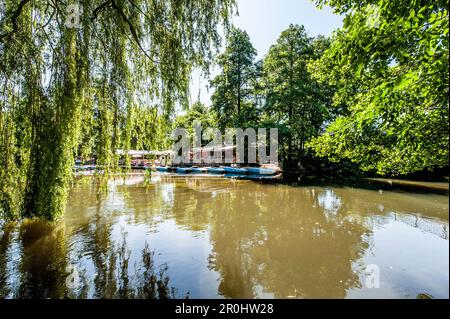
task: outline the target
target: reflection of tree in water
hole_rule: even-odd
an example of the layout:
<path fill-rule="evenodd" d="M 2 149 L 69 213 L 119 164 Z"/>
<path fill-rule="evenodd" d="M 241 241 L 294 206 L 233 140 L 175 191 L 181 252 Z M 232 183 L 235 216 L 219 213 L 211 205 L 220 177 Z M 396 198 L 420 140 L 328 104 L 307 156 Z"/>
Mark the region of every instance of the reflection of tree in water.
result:
<path fill-rule="evenodd" d="M 24 220 L 21 224 L 9 225 L 0 230 L 2 234 L 0 242 L 0 290 L 2 298 L 65 298 L 70 297 L 65 282 L 67 275 L 66 271 L 67 259 L 66 260 L 67 246 L 65 240 L 65 232 L 64 225 L 37 220 Z"/>
<path fill-rule="evenodd" d="M 142 272 L 140 281 L 142 284 L 138 288 L 134 296 L 137 297 L 147 299 L 168 299 L 172 297 L 175 298 L 176 296 L 176 289 L 172 287 L 169 287 L 169 277 L 165 275 L 168 269 L 166 265 L 160 268 L 157 274 L 155 273 L 154 268 L 154 252 L 150 251 L 150 250 L 147 244 L 142 252 L 142 256 L 143 266 L 144 271 Z"/>
<path fill-rule="evenodd" d="M 156 298 L 167 299 L 175 296 L 176 290 L 169 286 L 169 277 L 166 275 L 167 271 L 167 266 L 162 266 L 156 269 L 153 260 L 154 254 L 146 243 L 141 253 L 141 259 L 140 263 L 134 265 L 135 270 L 133 276 L 130 273 L 130 258 L 131 252 L 127 245 L 126 234 L 122 232 L 121 242 L 114 242 L 112 238 L 114 219 L 104 213 L 104 208 L 100 199 L 97 203 L 95 216 L 89 225 L 83 229 L 83 238 L 88 238 L 86 245 L 82 250 L 91 252 L 91 256 L 95 271 L 95 276 L 93 290 L 93 297 L 98 298 Z M 88 281 L 87 277 L 84 281 Z"/>
<path fill-rule="evenodd" d="M 8 250 L 10 246 L 12 239 L 14 229 L 14 225 L 11 223 L 7 223 L 9 224 L 0 225 L 0 298 L 4 298 L 8 296 L 10 291 L 10 287 L 8 285 L 7 269 L 8 267 Z"/>
<path fill-rule="evenodd" d="M 82 245 L 74 255 L 73 261 L 82 268 L 88 268 L 92 263 L 95 274 L 87 273 L 85 277 L 90 280 L 88 296 L 99 298 L 170 298 L 175 296 L 175 289 L 169 286 L 169 278 L 167 274 L 167 265 L 157 267 L 154 264 L 154 255 L 147 244 L 143 248 L 139 261 L 131 264 L 131 253 L 126 240 L 126 234 L 122 232 L 122 238 L 115 238 L 114 230 L 117 225 L 117 218 L 121 218 L 124 210 L 128 212 L 126 216 L 128 222 L 132 224 L 144 223 L 151 228 L 155 223 L 155 215 L 171 210 L 171 203 L 164 202 L 163 197 L 164 188 L 159 184 L 150 184 L 134 183 L 129 185 L 128 180 L 117 179 L 112 181 L 107 193 L 101 194 L 95 198 L 89 198 L 89 203 L 84 202 L 83 211 L 75 210 L 76 216 L 87 215 L 87 220 L 79 224 L 73 238 L 77 235 L 82 239 Z M 86 187 L 78 189 L 73 190 L 73 198 L 82 197 L 86 194 Z M 88 255 L 90 258 L 82 257 L 77 259 L 77 254 L 82 255 Z M 95 183 L 90 186 L 95 189 Z"/>
<path fill-rule="evenodd" d="M 115 273 L 117 254 L 113 249 L 114 248 L 110 238 L 112 230 L 112 219 L 107 216 L 102 216 L 102 207 L 100 199 L 97 203 L 96 213 L 91 225 L 87 225 L 87 233 L 83 237 L 88 238 L 84 251 L 90 251 L 93 264 L 96 272 L 94 281 L 95 289 L 94 297 L 99 298 L 110 298 L 115 295 L 117 289 L 117 285 Z"/>
<path fill-rule="evenodd" d="M 331 189 L 316 193 L 310 189 L 271 186 L 238 181 L 235 186 L 233 181 L 223 179 L 207 180 L 188 178 L 163 181 L 174 185 L 173 190 L 172 216 L 178 224 L 191 230 L 204 230 L 211 224 L 211 236 L 213 251 L 209 259 L 209 268 L 220 273 L 219 293 L 225 297 L 240 298 L 256 298 L 261 289 L 278 297 L 344 297 L 348 289 L 359 286 L 359 275 L 352 269 L 352 265 L 367 247 L 366 236 L 369 232 L 362 224 L 343 218 L 338 214 L 342 201 Z M 131 194 L 127 207 L 139 197 Z"/>
<path fill-rule="evenodd" d="M 154 252 L 152 252 L 147 243 L 141 253 L 141 259 L 139 263 L 134 265 L 135 269 L 134 276 L 130 276 L 130 256 L 131 252 L 128 247 L 126 239 L 126 234 L 122 233 L 123 238 L 120 244 L 113 243 L 107 251 L 101 252 L 94 262 L 97 275 L 101 280 L 95 280 L 95 297 L 102 298 L 119 298 L 124 299 L 133 298 L 156 299 L 167 299 L 176 297 L 176 289 L 169 286 L 169 278 L 166 274 L 168 269 L 165 265 L 158 268 L 154 266 Z"/>
<path fill-rule="evenodd" d="M 400 192 L 389 192 L 368 190 L 364 189 L 353 189 L 338 187 L 334 187 L 332 191 L 336 197 L 340 199 L 340 208 L 348 217 L 360 222 L 371 228 L 375 224 L 383 225 L 389 223 L 393 220 L 398 221 L 420 230 L 441 237 L 439 238 L 448 239 L 447 229 L 448 227 L 448 198 L 440 195 L 426 194 L 415 194 Z M 332 189 L 325 189 L 329 192 Z M 330 199 L 330 196 L 323 197 Z"/>
<path fill-rule="evenodd" d="M 193 231 L 199 231 L 207 229 L 212 214 L 215 208 L 211 200 L 215 194 L 226 192 L 232 188 L 230 181 L 217 178 L 208 179 L 194 178 L 182 178 L 178 177 L 174 179 L 162 178 L 160 182 L 156 184 L 139 185 L 127 187 L 126 194 L 124 201 L 126 208 L 133 223 L 144 223 L 149 226 L 155 223 L 156 216 L 166 219 L 173 218 L 178 225 Z M 123 187 L 119 187 L 121 192 Z"/>
<path fill-rule="evenodd" d="M 76 200 L 70 201 L 64 224 L 47 224 L 36 221 L 26 221 L 19 226 L 0 226 L 0 297 L 75 298 L 173 298 L 177 292 L 170 286 L 167 266 L 154 265 L 154 254 L 147 244 L 138 254 L 131 254 L 126 235 L 116 231 L 121 222 L 134 226 L 142 224 L 151 229 L 159 222 L 173 218 L 180 227 L 193 231 L 210 229 L 212 252 L 209 259 L 209 267 L 220 274 L 219 293 L 225 297 L 242 298 L 260 297 L 264 293 L 272 294 L 276 297 L 345 297 L 347 291 L 360 285 L 360 275 L 357 263 L 371 238 L 370 231 L 375 223 L 392 220 L 392 213 L 399 210 L 398 219 L 417 216 L 401 212 L 426 212 L 434 217 L 443 219 L 440 212 L 444 211 L 447 215 L 444 221 L 430 225 L 448 227 L 448 203 L 433 203 L 420 197 L 416 199 L 406 195 L 340 188 L 301 187 L 297 188 L 226 180 L 219 178 L 214 180 L 168 179 L 154 184 L 119 186 L 98 197 L 87 179 L 81 187 L 72 189 L 71 194 Z M 80 278 L 79 287 L 68 289 L 65 282 L 69 274 L 65 268 L 70 265 L 76 265 Z M 413 225 L 423 229 L 424 222 L 421 216 Z"/>
<path fill-rule="evenodd" d="M 252 238 L 256 231 L 256 220 L 249 220 L 249 212 L 238 208 L 245 202 L 245 196 L 231 192 L 227 194 L 224 193 L 217 196 L 215 201 L 217 206 L 213 217 L 211 238 L 213 243 L 214 251 L 210 258 L 210 267 L 221 274 L 221 281 L 219 285 L 219 293 L 225 297 L 238 298 L 253 298 L 254 296 L 250 260 L 247 249 L 252 243 Z M 225 206 L 220 205 L 225 197 L 227 198 Z"/>
<path fill-rule="evenodd" d="M 209 180 L 205 180 L 194 178 L 191 179 L 187 178 L 185 179 L 178 179 L 176 182 L 176 188 L 173 205 L 173 217 L 178 225 L 180 225 L 193 231 L 199 231 L 207 229 L 214 206 L 211 205 L 211 192 L 212 194 L 211 186 L 215 184 Z M 207 186 L 205 184 L 210 186 L 210 188 L 206 190 Z"/>
<path fill-rule="evenodd" d="M 71 273 L 67 272 L 69 261 L 67 240 L 63 223 L 49 223 L 36 220 L 24 221 L 19 227 L 18 233 L 20 250 L 19 267 L 8 270 L 8 246 L 12 245 L 11 235 L 18 230 L 3 228 L 0 234 L 0 297 L 27 298 L 84 298 L 88 297 L 101 298 L 155 298 L 166 299 L 176 297 L 177 290 L 169 285 L 168 267 L 164 265 L 159 267 L 154 266 L 154 254 L 147 244 L 141 252 L 141 260 L 134 264 L 134 272 L 131 276 L 129 269 L 130 253 L 124 232 L 121 242 L 113 242 L 110 238 L 110 225 L 102 224 L 98 218 L 94 227 L 88 227 L 82 231 L 94 230 L 89 234 L 91 240 L 89 246 L 82 249 L 92 249 L 92 261 L 96 275 L 83 269 L 86 263 L 80 260 L 84 257 L 80 254 L 74 264 L 79 274 L 78 286 L 68 287 L 66 282 Z M 8 276 L 17 276 L 19 281 L 17 287 L 9 287 L 8 282 Z"/>
<path fill-rule="evenodd" d="M 211 195 L 207 193 L 195 193 L 186 187 L 186 183 L 182 179 L 178 180 L 167 180 L 163 179 L 160 183 L 135 185 L 126 187 L 121 186 L 117 189 L 125 195 L 123 199 L 127 212 L 127 217 L 131 223 L 135 224 L 144 223 L 150 227 L 154 227 L 156 223 L 162 219 L 166 219 L 173 218 L 178 224 L 193 230 L 204 230 L 207 226 L 209 219 L 208 203 Z"/>
<path fill-rule="evenodd" d="M 66 275 L 67 258 L 66 260 L 67 246 L 65 240 L 65 230 L 64 225 L 47 222 L 40 220 L 26 220 L 21 223 L 19 231 L 22 250 L 19 267 L 20 277 L 20 284 L 18 291 L 14 292 L 14 297 L 19 298 L 62 298 L 67 297 L 68 292 L 65 283 Z"/>
<path fill-rule="evenodd" d="M 233 298 L 246 297 L 250 298 L 255 296 L 258 286 L 264 292 L 273 293 L 275 297 L 281 298 L 290 296 L 295 297 L 314 298 L 321 297 L 340 298 L 345 297 L 347 289 L 360 286 L 358 274 L 352 269 L 352 264 L 361 256 L 367 245 L 363 238 L 369 231 L 360 224 L 354 223 L 338 216 L 330 217 L 319 204 L 318 195 L 309 189 L 280 187 L 271 187 L 254 184 L 251 190 L 230 193 L 221 195 L 216 204 L 217 210 L 213 220 L 212 237 L 214 252 L 211 258 L 211 267 L 221 273 L 222 279 L 219 289 L 224 296 Z"/>

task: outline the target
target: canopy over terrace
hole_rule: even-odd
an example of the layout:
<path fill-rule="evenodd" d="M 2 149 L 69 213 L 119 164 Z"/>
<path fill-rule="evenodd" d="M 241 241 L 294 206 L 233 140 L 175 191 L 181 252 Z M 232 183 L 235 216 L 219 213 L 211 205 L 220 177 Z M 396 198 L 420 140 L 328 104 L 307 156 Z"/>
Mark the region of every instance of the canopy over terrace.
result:
<path fill-rule="evenodd" d="M 156 150 L 127 150 L 127 151 L 119 149 L 116 152 L 117 155 L 124 155 L 126 154 L 134 158 L 141 158 L 149 156 L 169 156 L 174 154 L 175 153 L 171 150 L 158 151 Z"/>
<path fill-rule="evenodd" d="M 120 149 L 116 151 L 116 155 L 123 156 L 126 154 L 133 159 L 131 165 L 134 166 L 147 166 L 152 163 L 155 165 L 171 165 L 174 152 L 171 150 L 165 150 L 161 151 L 155 150 L 122 150 Z"/>
<path fill-rule="evenodd" d="M 232 158 L 232 162 L 235 163 L 236 161 L 236 146 L 206 146 L 194 148 L 189 152 L 191 161 L 200 160 L 200 164 L 198 161 L 196 164 L 205 165 L 213 165 L 215 164 L 214 160 L 213 160 L 215 156 L 215 152 L 219 152 L 221 161 L 220 163 L 215 163 L 218 164 L 225 163 L 225 156 L 227 151 L 231 152 Z"/>

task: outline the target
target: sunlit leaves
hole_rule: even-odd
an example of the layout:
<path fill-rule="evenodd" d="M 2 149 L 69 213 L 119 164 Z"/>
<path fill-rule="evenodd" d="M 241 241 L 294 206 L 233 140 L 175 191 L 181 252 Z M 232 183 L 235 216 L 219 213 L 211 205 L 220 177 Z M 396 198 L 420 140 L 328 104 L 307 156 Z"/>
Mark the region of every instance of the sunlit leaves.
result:
<path fill-rule="evenodd" d="M 223 128 L 227 126 L 232 127 L 243 127 L 255 122 L 256 116 L 256 112 L 254 100 L 254 85 L 257 79 L 256 67 L 255 63 L 256 51 L 253 46 L 247 33 L 234 27 L 227 38 L 227 42 L 225 52 L 218 57 L 217 63 L 222 72 L 211 81 L 211 86 L 215 89 L 211 98 L 212 102 L 212 107 L 218 114 L 219 125 Z"/>
<path fill-rule="evenodd" d="M 317 2 L 329 4 L 342 13 L 347 13 L 344 28 L 334 34 L 332 45 L 321 60 L 314 65 L 319 79 L 337 86 L 338 90 L 334 97 L 335 105 L 345 105 L 351 114 L 342 121 L 336 121 L 327 130 L 327 134 L 314 140 L 311 145 L 319 155 L 329 157 L 336 160 L 349 159 L 360 164 L 363 169 L 377 172 L 381 174 L 395 175 L 448 166 L 448 82 L 449 78 L 448 61 L 448 1 L 389 1 L 385 0 L 369 1 L 330 0 Z M 379 13 L 380 24 L 372 28 L 365 23 L 369 17 L 364 9 L 369 5 L 377 5 Z M 355 139 L 354 135 L 362 137 Z"/>
<path fill-rule="evenodd" d="M 1 123 L 0 166 L 2 172 L 7 172 L 1 183 L 0 214 L 11 216 L 42 216 L 52 219 L 63 212 L 75 154 L 85 158 L 95 156 L 106 169 L 117 165 L 116 149 L 122 147 L 159 147 L 155 140 L 164 141 L 164 123 L 177 104 L 186 105 L 191 71 L 194 67 L 207 69 L 220 42 L 219 25 L 227 29 L 230 16 L 235 10 L 234 0 L 191 1 L 187 0 L 77 0 L 80 7 L 79 27 L 72 28 L 65 23 L 67 18 L 66 9 L 73 1 L 20 0 L 0 1 L 0 79 Z M 142 118 L 146 120 L 146 136 L 133 139 Z M 28 132 L 14 138 L 7 130 Z M 145 115 L 136 121 L 135 114 Z M 24 156 L 19 164 L 16 158 Z"/>
<path fill-rule="evenodd" d="M 320 56 L 329 44 L 326 38 L 320 37 L 313 39 L 307 36 L 304 26 L 292 25 L 287 29 L 283 31 L 277 41 L 270 49 L 263 62 L 263 75 L 261 79 L 261 85 L 264 91 L 265 102 L 263 113 L 267 120 L 274 122 L 280 128 L 281 146 L 280 155 L 283 161 L 283 167 L 288 168 L 295 167 L 302 162 L 305 151 L 305 143 L 318 134 L 324 121 L 329 118 L 328 108 L 330 95 L 330 87 L 325 84 L 320 84 L 317 80 L 312 78 L 313 69 L 308 69 L 308 64 Z"/>

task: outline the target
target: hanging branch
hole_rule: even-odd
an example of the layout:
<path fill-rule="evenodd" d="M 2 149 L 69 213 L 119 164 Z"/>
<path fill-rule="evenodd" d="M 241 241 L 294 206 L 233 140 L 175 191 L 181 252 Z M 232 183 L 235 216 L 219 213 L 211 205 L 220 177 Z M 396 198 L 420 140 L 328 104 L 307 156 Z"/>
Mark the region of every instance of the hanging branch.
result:
<path fill-rule="evenodd" d="M 115 0 L 111 0 L 112 7 L 116 10 L 129 27 L 129 29 L 134 39 L 134 40 L 140 49 L 146 56 L 149 59 L 156 63 L 148 54 L 144 49 L 141 44 L 137 33 L 136 30 L 131 22 L 127 17 L 120 7 L 116 4 Z"/>
<path fill-rule="evenodd" d="M 3 39 L 8 36 L 10 36 L 18 30 L 17 20 L 20 15 L 22 11 L 24 6 L 29 2 L 32 0 L 22 0 L 19 4 L 17 9 L 12 13 L 11 18 L 13 26 L 13 30 L 11 32 L 7 32 L 3 34 L 0 35 L 0 42 L 3 42 Z"/>
<path fill-rule="evenodd" d="M 144 53 L 146 57 L 154 63 L 159 63 L 156 61 L 145 51 L 140 42 L 136 29 L 123 11 L 117 4 L 114 0 L 108 0 L 103 3 L 94 9 L 91 19 L 92 23 L 97 18 L 101 11 L 105 10 L 108 6 L 110 6 L 119 13 L 119 14 L 124 21 L 128 26 L 130 32 L 133 38 L 140 50 Z M 133 3 L 131 2 L 133 6 L 137 7 L 141 12 L 143 11 Z"/>
<path fill-rule="evenodd" d="M 111 5 L 111 0 L 108 0 L 103 3 L 96 8 L 94 9 L 93 14 L 91 18 L 91 21 L 94 21 L 98 16 L 100 12 L 104 10 L 107 6 Z"/>

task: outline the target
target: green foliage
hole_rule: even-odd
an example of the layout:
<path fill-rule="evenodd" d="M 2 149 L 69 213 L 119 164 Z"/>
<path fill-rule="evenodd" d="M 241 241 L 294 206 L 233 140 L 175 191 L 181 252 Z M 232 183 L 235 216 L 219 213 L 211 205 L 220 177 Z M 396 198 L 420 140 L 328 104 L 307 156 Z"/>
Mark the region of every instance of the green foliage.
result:
<path fill-rule="evenodd" d="M 448 96 L 449 68 L 448 39 L 449 21 L 447 0 L 427 1 L 380 0 L 376 1 L 324 0 L 317 3 L 332 5 L 338 12 L 347 14 L 344 23 L 344 27 L 334 35 L 331 46 L 320 60 L 312 66 L 319 79 L 337 87 L 333 102 L 336 107 L 344 107 L 347 114 L 336 119 L 327 129 L 325 134 L 312 141 L 311 146 L 319 156 L 326 156 L 335 161 L 347 159 L 359 164 L 362 169 L 388 175 L 395 175 L 448 166 Z"/>
<path fill-rule="evenodd" d="M 177 104 L 187 105 L 190 72 L 195 66 L 207 70 L 220 41 L 218 28 L 221 23 L 227 30 L 229 17 L 235 6 L 234 0 L 218 0 L 195 2 L 188 0 L 133 0 L 81 0 L 76 2 L 80 7 L 79 25 L 74 28 L 67 24 L 71 17 L 67 10 L 72 1 L 18 0 L 5 0 L 0 3 L 0 99 L 1 103 L 0 134 L 0 214 L 9 218 L 37 216 L 53 219 L 63 213 L 75 155 L 85 158 L 95 156 L 106 171 L 117 167 L 116 149 L 135 147 L 159 147 L 165 140 L 164 125 Z M 138 127 L 144 120 L 146 128 L 152 126 L 141 139 Z"/>
<path fill-rule="evenodd" d="M 251 44 L 249 36 L 246 32 L 236 28 L 233 28 L 227 38 L 227 43 L 225 51 L 218 58 L 217 63 L 221 70 L 221 73 L 211 81 L 211 86 L 215 89 L 211 98 L 212 102 L 212 108 L 217 112 L 219 120 L 219 124 L 222 129 L 226 127 L 242 127 L 256 122 L 257 115 L 254 100 L 254 88 L 257 77 L 255 62 L 256 51 Z"/>
<path fill-rule="evenodd" d="M 174 122 L 174 128 L 184 128 L 188 130 L 191 140 L 193 140 L 195 132 L 194 133 L 194 128 L 196 125 L 200 125 L 203 131 L 204 130 L 209 127 L 215 128 L 218 125 L 217 114 L 201 103 L 198 101 L 193 104 L 185 114 L 177 117 Z"/>
<path fill-rule="evenodd" d="M 287 30 L 283 31 L 277 41 L 270 49 L 263 62 L 263 75 L 261 81 L 261 85 L 264 91 L 265 101 L 263 112 L 265 120 L 279 128 L 280 144 L 280 154 L 285 168 L 296 167 L 305 155 L 305 143 L 318 134 L 324 121 L 329 117 L 328 108 L 331 94 L 330 88 L 324 84 L 320 84 L 313 78 L 307 67 L 309 62 L 319 57 L 325 48 L 329 45 L 327 39 L 320 37 L 313 39 L 308 37 L 303 26 L 291 25 Z"/>
<path fill-rule="evenodd" d="M 158 113 L 158 109 L 155 107 L 137 107 L 133 109 L 133 113 L 131 117 L 131 139 L 130 143 L 131 149 L 153 150 L 158 149 L 168 149 L 170 145 L 170 139 L 169 137 L 171 124 L 168 117 Z"/>
<path fill-rule="evenodd" d="M 77 51 L 75 39 L 75 30 L 65 29 L 61 38 L 61 47 L 65 54 L 63 63 L 65 67 L 59 85 L 55 88 L 54 105 L 47 101 L 40 104 L 40 113 L 35 118 L 40 124 L 33 127 L 33 138 L 31 147 L 30 164 L 27 174 L 27 185 L 25 193 L 23 216 L 27 217 L 42 216 L 48 219 L 53 219 L 64 211 L 66 197 L 73 167 L 73 155 L 77 142 L 75 138 L 78 133 L 80 122 L 80 93 L 77 86 L 79 78 L 77 74 Z"/>
<path fill-rule="evenodd" d="M 255 61 L 256 52 L 251 43 L 247 33 L 238 29 L 233 29 L 227 40 L 227 46 L 224 53 L 219 56 L 218 62 L 221 72 L 216 78 L 212 80 L 211 85 L 215 90 L 212 96 L 212 109 L 216 112 L 220 126 L 222 130 L 226 127 L 275 127 L 279 128 L 280 146 L 280 155 L 284 168 L 296 167 L 305 155 L 305 143 L 318 134 L 324 121 L 331 116 L 327 109 L 333 91 L 328 84 L 321 84 L 313 78 L 307 67 L 309 62 L 319 58 L 323 52 L 329 45 L 328 39 L 321 37 L 314 39 L 308 37 L 303 26 L 297 26 L 291 25 L 287 30 L 283 31 L 276 43 L 273 45 L 263 61 Z"/>
<path fill-rule="evenodd" d="M 95 157 L 106 173 L 118 167 L 117 149 L 160 149 L 169 147 L 169 130 L 173 124 L 191 129 L 196 119 L 204 126 L 241 127 L 271 126 L 280 128 L 281 159 L 285 168 L 298 167 L 311 148 L 316 155 L 338 162 L 351 160 L 364 170 L 387 175 L 395 175 L 448 166 L 448 93 L 449 72 L 448 33 L 449 27 L 448 0 L 427 1 L 423 0 L 315 0 L 318 5 L 329 4 L 340 14 L 346 14 L 343 28 L 334 33 L 332 39 L 308 37 L 303 27 L 292 25 L 282 33 L 263 61 L 255 61 L 256 53 L 246 32 L 235 28 L 229 29 L 229 18 L 235 7 L 235 0 L 216 0 L 195 2 L 190 0 L 79 0 L 81 12 L 78 28 L 67 27 L 69 1 L 21 0 L 3 0 L 0 6 L 0 215 L 8 219 L 38 215 L 52 220 L 63 213 L 75 156 L 85 159 Z M 198 67 L 207 73 L 220 41 L 218 30 L 221 23 L 228 33 L 226 49 L 216 60 L 222 72 L 210 83 L 214 90 L 211 110 L 196 102 L 185 114 L 173 120 L 172 114 L 178 106 L 187 109 L 191 69 Z"/>

